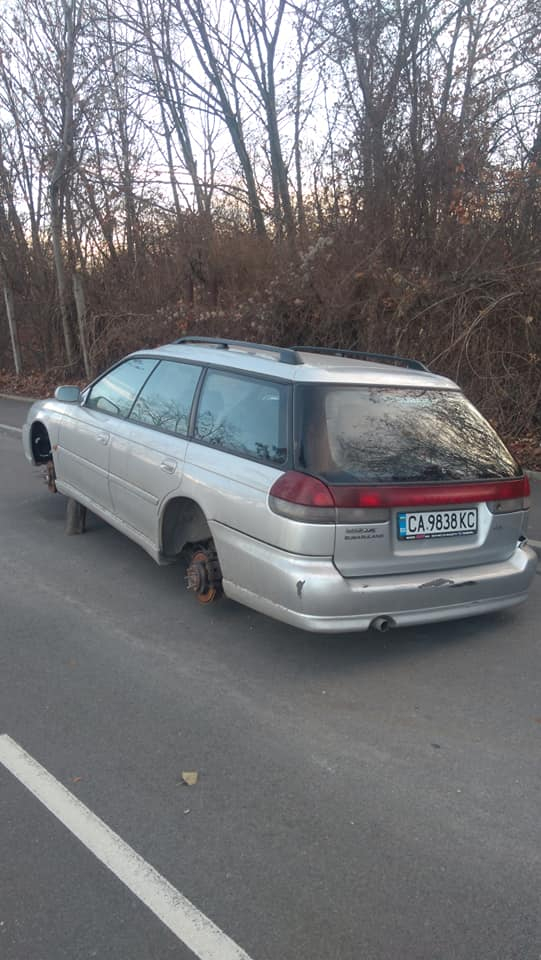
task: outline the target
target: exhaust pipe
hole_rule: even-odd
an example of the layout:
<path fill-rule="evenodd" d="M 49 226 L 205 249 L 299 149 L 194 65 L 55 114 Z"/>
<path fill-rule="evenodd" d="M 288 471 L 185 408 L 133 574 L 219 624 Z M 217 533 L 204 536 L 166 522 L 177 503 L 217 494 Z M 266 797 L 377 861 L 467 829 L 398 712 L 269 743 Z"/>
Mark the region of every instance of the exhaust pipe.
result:
<path fill-rule="evenodd" d="M 371 622 L 370 627 L 376 631 L 382 633 L 386 632 L 393 627 L 397 625 L 396 624 L 393 618 L 389 616 L 378 616 Z"/>

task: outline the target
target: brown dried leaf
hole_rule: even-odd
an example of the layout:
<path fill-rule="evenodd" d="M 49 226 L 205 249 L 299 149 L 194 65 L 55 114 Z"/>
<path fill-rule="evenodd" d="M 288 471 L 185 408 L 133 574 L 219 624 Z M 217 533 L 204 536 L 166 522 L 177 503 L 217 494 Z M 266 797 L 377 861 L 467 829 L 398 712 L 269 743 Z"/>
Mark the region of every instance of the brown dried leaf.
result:
<path fill-rule="evenodd" d="M 198 772 L 192 771 L 184 771 L 181 773 L 181 777 L 184 784 L 189 786 L 193 786 L 197 783 L 198 779 Z"/>

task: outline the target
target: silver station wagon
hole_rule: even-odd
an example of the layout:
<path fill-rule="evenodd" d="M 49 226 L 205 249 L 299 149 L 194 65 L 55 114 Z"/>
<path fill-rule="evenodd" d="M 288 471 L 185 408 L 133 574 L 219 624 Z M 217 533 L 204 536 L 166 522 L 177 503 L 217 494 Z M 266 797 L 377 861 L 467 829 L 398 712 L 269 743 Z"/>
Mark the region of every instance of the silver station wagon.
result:
<path fill-rule="evenodd" d="M 227 340 L 187 337 L 170 345 L 131 354 L 80 392 L 76 387 L 58 387 L 54 397 L 31 407 L 22 435 L 27 459 L 34 464 L 47 464 L 51 487 L 94 512 L 143 547 L 159 564 L 186 558 L 186 586 L 205 604 L 224 595 L 277 619 L 310 631 L 341 632 L 433 622 L 499 610 L 525 600 L 538 558 L 526 544 L 529 480 L 490 426 L 451 380 L 432 374 L 417 360 L 306 347 L 284 348 Z"/>

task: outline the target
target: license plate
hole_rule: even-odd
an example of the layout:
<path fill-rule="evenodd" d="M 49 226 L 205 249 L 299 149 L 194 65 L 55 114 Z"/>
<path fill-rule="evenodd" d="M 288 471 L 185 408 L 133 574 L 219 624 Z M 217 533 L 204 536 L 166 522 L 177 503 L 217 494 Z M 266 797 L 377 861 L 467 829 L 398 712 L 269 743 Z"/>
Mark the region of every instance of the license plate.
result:
<path fill-rule="evenodd" d="M 472 535 L 477 532 L 478 520 L 476 507 L 460 510 L 431 511 L 423 512 L 404 512 L 398 514 L 398 539 L 403 540 L 413 540 Z"/>

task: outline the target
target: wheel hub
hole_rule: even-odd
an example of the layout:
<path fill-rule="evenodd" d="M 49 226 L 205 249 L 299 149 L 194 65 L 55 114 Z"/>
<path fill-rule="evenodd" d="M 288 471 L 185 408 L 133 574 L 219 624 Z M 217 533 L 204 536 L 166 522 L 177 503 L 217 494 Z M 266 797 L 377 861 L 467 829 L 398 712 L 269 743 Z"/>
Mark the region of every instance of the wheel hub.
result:
<path fill-rule="evenodd" d="M 204 547 L 198 547 L 193 554 L 186 575 L 187 588 L 195 593 L 200 603 L 211 603 L 221 595 L 221 588 L 222 576 L 216 552 L 212 549 Z"/>

